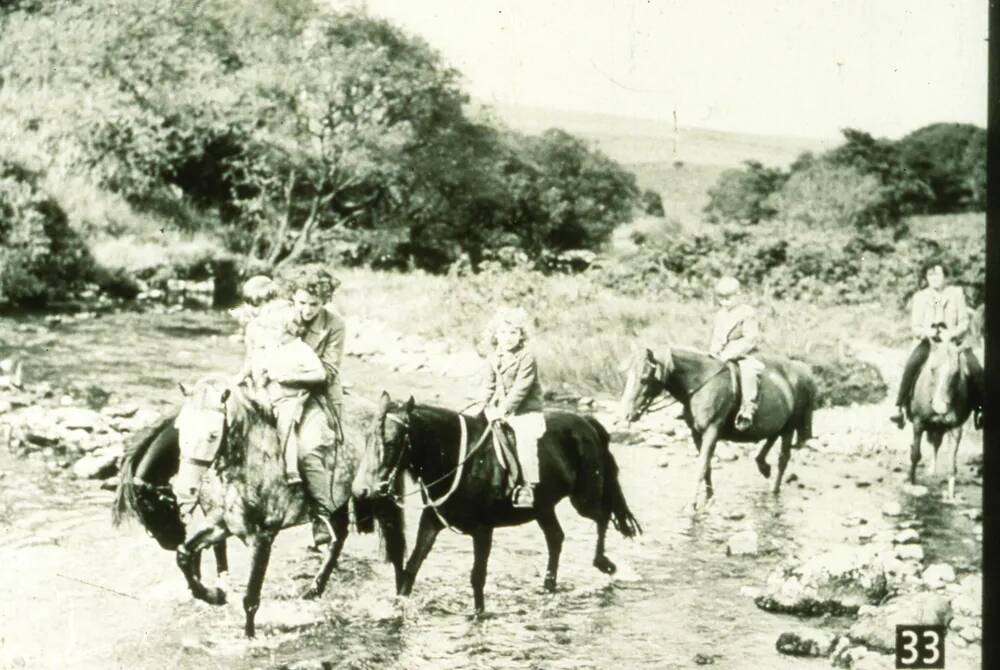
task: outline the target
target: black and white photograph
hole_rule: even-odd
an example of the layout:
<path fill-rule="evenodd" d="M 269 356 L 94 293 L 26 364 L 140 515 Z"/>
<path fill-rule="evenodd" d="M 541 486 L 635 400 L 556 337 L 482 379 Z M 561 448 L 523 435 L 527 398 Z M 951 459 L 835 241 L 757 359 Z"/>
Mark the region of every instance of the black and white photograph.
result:
<path fill-rule="evenodd" d="M 980 0 L 466 0 L 5 0 L 0 3 L 0 669 L 345 670 L 977 669 L 984 666 L 983 493 L 986 356 L 988 42 L 991 4 Z"/>

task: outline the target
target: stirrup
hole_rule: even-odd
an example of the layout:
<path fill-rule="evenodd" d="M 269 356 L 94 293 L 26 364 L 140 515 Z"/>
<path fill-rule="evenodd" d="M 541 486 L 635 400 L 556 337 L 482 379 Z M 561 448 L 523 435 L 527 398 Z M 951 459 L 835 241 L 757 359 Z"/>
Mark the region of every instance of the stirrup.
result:
<path fill-rule="evenodd" d="M 973 417 L 973 423 L 974 427 L 978 430 L 982 429 L 984 421 L 984 413 L 981 407 L 974 410 Z"/>
<path fill-rule="evenodd" d="M 734 426 L 737 431 L 745 431 L 753 425 L 753 415 L 745 414 L 741 409 L 738 413 L 734 421 Z"/>
<path fill-rule="evenodd" d="M 525 509 L 529 509 L 534 507 L 534 498 L 532 486 L 530 484 L 527 484 L 516 487 L 512 496 L 512 504 L 514 508 Z"/>

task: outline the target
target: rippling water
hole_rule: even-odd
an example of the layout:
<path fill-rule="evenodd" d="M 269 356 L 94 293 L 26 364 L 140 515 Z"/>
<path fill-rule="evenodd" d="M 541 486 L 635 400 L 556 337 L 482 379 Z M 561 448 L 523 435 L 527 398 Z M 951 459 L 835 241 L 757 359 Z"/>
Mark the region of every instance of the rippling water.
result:
<path fill-rule="evenodd" d="M 890 531 L 895 527 L 878 512 L 890 499 L 902 501 L 909 517 L 922 522 L 928 562 L 948 561 L 961 573 L 980 569 L 981 549 L 959 507 L 942 505 L 937 495 L 911 499 L 899 492 L 906 455 L 901 449 L 870 457 L 826 457 L 810 451 L 794 452 L 789 471 L 798 478 L 775 500 L 742 446 L 723 444 L 718 451 L 726 460 L 715 469 L 716 498 L 710 510 L 694 517 L 680 513 L 693 488 L 694 448 L 688 445 L 662 449 L 614 446 L 627 500 L 647 532 L 632 542 L 609 531 L 608 554 L 620 570 L 610 578 L 591 567 L 595 531 L 566 504 L 557 509 L 566 534 L 557 594 L 541 591 L 545 541 L 535 524 L 496 532 L 487 585 L 487 616 L 471 618 L 471 539 L 444 531 L 422 569 L 410 600 L 393 598 L 390 568 L 379 561 L 377 539 L 352 535 L 326 595 L 316 603 L 295 598 L 317 563 L 303 551 L 309 537 L 302 527 L 279 536 L 264 589 L 258 641 L 242 640 L 240 597 L 247 570 L 246 550 L 233 543 L 231 603 L 218 609 L 190 600 L 171 556 L 136 529 L 112 530 L 106 519 L 110 494 L 60 476 L 48 477 L 41 459 L 18 460 L 0 454 L 0 564 L 0 599 L 18 606 L 0 615 L 0 666 L 19 656 L 44 666 L 166 668 L 687 668 L 700 663 L 729 668 L 805 668 L 827 663 L 777 656 L 773 645 L 779 633 L 799 625 L 795 618 L 762 613 L 740 589 L 762 585 L 769 571 L 784 558 L 815 553 L 856 540 L 857 531 L 840 523 L 850 513 L 864 515 L 869 531 Z M 24 333 L 32 371 L 43 378 L 94 383 L 120 394 L 173 403 L 176 381 L 193 379 L 204 372 L 235 369 L 240 347 L 226 338 L 232 327 L 219 314 L 113 315 L 47 332 Z M 395 393 L 414 392 L 420 400 L 459 398 L 464 388 L 417 375 L 397 375 L 350 360 L 345 371 L 358 393 L 373 396 L 383 385 Z M 730 535 L 750 527 L 760 535 L 763 554 L 757 558 L 726 557 L 725 546 Z M 979 505 L 980 489 L 964 483 L 965 507 Z M 418 510 L 408 510 L 411 545 Z M 806 622 L 836 628 L 841 621 Z M 891 445 L 904 447 L 900 432 Z M 964 453 L 976 451 L 968 437 Z"/>

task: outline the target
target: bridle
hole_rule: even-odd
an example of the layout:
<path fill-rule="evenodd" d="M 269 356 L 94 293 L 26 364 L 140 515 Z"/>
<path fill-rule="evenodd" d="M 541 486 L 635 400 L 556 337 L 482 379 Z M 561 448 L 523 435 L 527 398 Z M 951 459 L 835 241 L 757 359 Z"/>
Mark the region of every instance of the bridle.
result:
<path fill-rule="evenodd" d="M 402 464 L 405 458 L 411 450 L 410 429 L 409 422 L 387 412 L 379 426 L 379 438 L 380 444 L 383 450 L 386 442 L 384 430 L 386 420 L 391 420 L 403 428 L 405 442 L 400 448 L 395 462 L 385 479 L 377 484 L 376 491 L 383 491 L 399 506 L 401 497 L 395 493 L 396 481 L 402 469 Z"/>
<path fill-rule="evenodd" d="M 673 398 L 654 408 L 654 403 L 661 398 L 673 369 L 673 357 L 670 353 L 666 363 L 662 363 L 656 360 L 644 360 L 644 370 L 647 365 L 652 368 L 648 374 L 641 377 L 640 382 L 644 385 L 645 392 L 637 408 L 637 412 L 640 416 L 651 410 L 664 409 L 680 402 L 689 402 L 693 396 L 729 366 L 725 363 L 721 364 L 713 373 L 709 375 L 690 391 L 686 392 L 686 398 Z"/>

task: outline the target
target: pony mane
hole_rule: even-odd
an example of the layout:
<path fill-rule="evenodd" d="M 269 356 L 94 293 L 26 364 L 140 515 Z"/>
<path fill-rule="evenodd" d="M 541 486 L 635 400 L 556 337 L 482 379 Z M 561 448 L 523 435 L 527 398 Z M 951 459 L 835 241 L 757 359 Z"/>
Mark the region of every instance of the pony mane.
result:
<path fill-rule="evenodd" d="M 225 375 L 214 373 L 200 378 L 194 385 L 185 401 L 184 405 L 198 409 L 215 410 L 224 410 L 226 413 L 230 440 L 245 442 L 256 422 L 263 422 L 267 421 L 259 405 L 243 386 L 231 386 L 231 378 Z M 222 400 L 223 393 L 228 389 L 229 393 L 224 402 Z"/>

